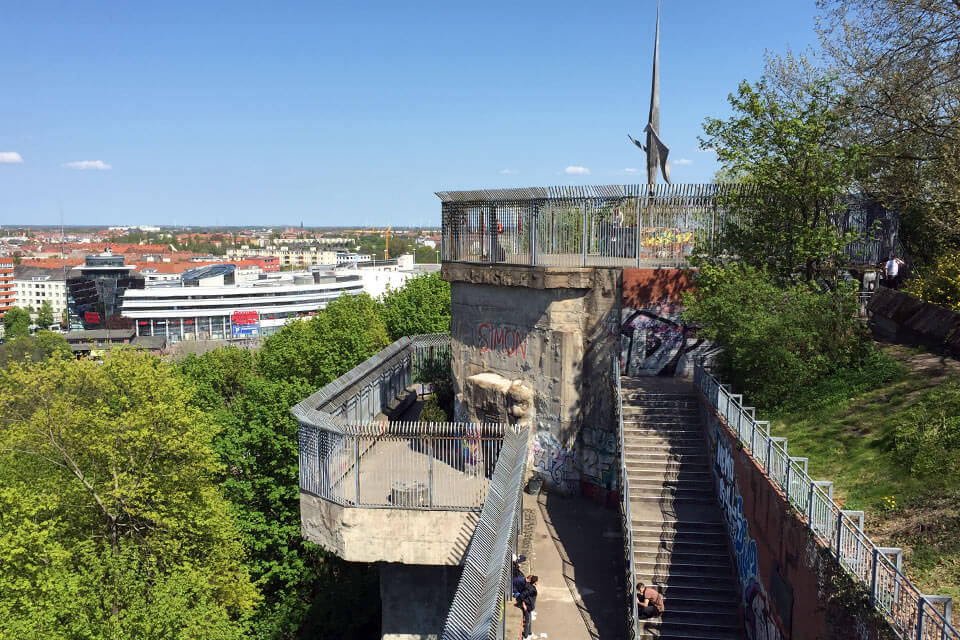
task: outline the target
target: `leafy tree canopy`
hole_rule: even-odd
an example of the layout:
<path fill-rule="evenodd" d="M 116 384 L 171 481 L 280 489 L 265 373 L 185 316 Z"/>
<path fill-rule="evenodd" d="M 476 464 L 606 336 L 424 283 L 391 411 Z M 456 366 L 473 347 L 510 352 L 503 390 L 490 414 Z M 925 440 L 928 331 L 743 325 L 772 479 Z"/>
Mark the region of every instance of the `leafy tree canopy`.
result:
<path fill-rule="evenodd" d="M 217 428 L 205 413 L 192 405 L 192 393 L 170 366 L 152 356 L 129 349 L 118 349 L 104 363 L 55 359 L 39 363 L 12 363 L 0 372 L 0 514 L 0 636 L 24 638 L 95 637 L 126 638 L 237 638 L 243 636 L 246 616 L 259 598 L 243 563 L 244 553 L 237 527 L 213 477 L 222 470 L 211 444 Z"/>
<path fill-rule="evenodd" d="M 308 320 L 288 323 L 277 333 L 267 338 L 258 354 L 258 368 L 267 379 L 304 382 L 315 390 L 335 379 L 389 344 L 387 329 L 378 311 L 378 304 L 366 293 L 355 296 L 344 295 L 329 303 L 323 312 Z"/>
<path fill-rule="evenodd" d="M 44 300 L 37 312 L 37 319 L 36 324 L 43 329 L 48 329 L 55 322 L 52 305 L 49 301 Z"/>
<path fill-rule="evenodd" d="M 703 263 L 722 261 L 731 257 L 785 279 L 800 278 L 809 281 L 820 275 L 833 279 L 844 248 L 853 237 L 840 232 L 839 224 L 845 205 L 844 197 L 854 179 L 859 160 L 859 149 L 855 146 L 842 147 L 838 143 L 841 133 L 848 124 L 848 117 L 834 106 L 839 100 L 834 86 L 826 80 L 816 80 L 791 97 L 773 91 L 763 82 L 752 85 L 742 81 L 736 94 L 728 97 L 734 115 L 725 120 L 709 118 L 704 123 L 705 135 L 700 138 L 701 147 L 715 151 L 724 171 L 748 188 L 729 197 L 725 203 L 730 215 L 714 246 L 698 256 Z"/>
<path fill-rule="evenodd" d="M 391 339 L 396 340 L 402 337 L 427 333 L 450 333 L 450 315 L 451 293 L 450 284 L 442 279 L 438 272 L 409 279 L 403 288 L 387 292 L 382 301 L 382 315 Z"/>
<path fill-rule="evenodd" d="M 3 317 L 4 328 L 5 330 L 4 336 L 5 340 L 11 340 L 20 337 L 29 335 L 31 322 L 30 311 L 19 307 L 14 307 L 7 310 Z"/>

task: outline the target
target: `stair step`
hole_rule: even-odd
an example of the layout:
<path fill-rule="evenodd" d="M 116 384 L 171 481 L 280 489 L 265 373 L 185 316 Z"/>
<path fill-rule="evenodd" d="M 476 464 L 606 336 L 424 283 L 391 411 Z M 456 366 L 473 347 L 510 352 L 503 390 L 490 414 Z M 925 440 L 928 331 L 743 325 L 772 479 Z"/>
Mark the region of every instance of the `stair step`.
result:
<path fill-rule="evenodd" d="M 712 483 L 706 480 L 692 480 L 686 479 L 680 480 L 664 478 L 637 478 L 629 477 L 630 490 L 661 490 L 668 491 L 684 490 L 703 491 L 712 493 L 713 486 Z"/>
<path fill-rule="evenodd" d="M 665 506 L 679 504 L 713 504 L 715 500 L 714 496 L 705 492 L 701 494 L 692 493 L 688 494 L 657 494 L 643 493 L 641 494 L 631 491 L 630 499 L 632 503 L 637 503 L 638 505 L 642 503 L 656 503 Z"/>
<path fill-rule="evenodd" d="M 665 585 L 665 598 L 668 590 L 675 587 L 691 588 L 697 586 L 709 589 L 735 589 L 734 581 L 725 571 L 705 572 L 689 571 L 684 569 L 674 568 L 657 568 L 647 565 L 635 566 L 635 574 L 637 581 L 652 585 Z"/>
<path fill-rule="evenodd" d="M 729 569 L 730 565 L 729 553 L 724 552 L 709 552 L 705 550 L 701 552 L 687 552 L 654 548 L 656 549 L 634 549 L 634 559 L 636 563 L 659 564 L 666 566 L 683 566 L 687 565 L 715 569 Z"/>
<path fill-rule="evenodd" d="M 727 564 L 721 566 L 704 564 L 695 558 L 670 559 L 670 558 L 661 559 L 645 557 L 635 558 L 634 563 L 636 573 L 664 574 L 668 576 L 678 575 L 693 576 L 701 576 L 708 579 L 720 573 L 724 579 L 729 579 L 729 574 L 726 570 Z"/>
<path fill-rule="evenodd" d="M 695 454 L 706 455 L 706 451 L 703 446 L 696 443 L 692 444 L 672 444 L 638 443 L 630 441 L 625 441 L 625 449 L 627 452 L 640 453 L 664 453 Z"/>
<path fill-rule="evenodd" d="M 668 603 L 673 600 L 694 601 L 713 601 L 729 603 L 734 606 L 739 606 L 739 595 L 736 590 L 721 589 L 711 584 L 692 584 L 687 586 L 667 583 L 660 584 L 649 583 L 668 599 Z"/>
<path fill-rule="evenodd" d="M 697 447 L 703 449 L 705 441 L 701 434 L 686 434 L 682 433 L 670 434 L 660 432 L 640 433 L 632 433 L 624 432 L 624 439 L 625 446 L 659 446 L 682 447 Z"/>
<path fill-rule="evenodd" d="M 663 531 L 696 532 L 709 532 L 722 534 L 726 534 L 726 530 L 724 525 L 718 521 L 671 520 L 653 520 L 638 518 L 634 518 L 631 524 L 635 528 L 657 529 Z"/>
<path fill-rule="evenodd" d="M 634 529 L 633 537 L 635 550 L 648 550 L 654 547 L 672 552 L 691 553 L 701 551 L 711 554 L 718 554 L 729 555 L 728 546 L 723 538 L 719 534 L 716 541 L 708 541 L 685 538 L 678 539 L 671 537 L 663 538 L 647 534 L 641 535 Z"/>
<path fill-rule="evenodd" d="M 706 465 L 708 458 L 704 452 L 691 453 L 687 454 L 664 451 L 654 452 L 639 452 L 627 450 L 625 455 L 628 472 L 632 461 L 639 462 L 659 461 L 678 462 L 688 462 Z"/>
<path fill-rule="evenodd" d="M 733 623 L 726 618 L 722 621 L 713 619 L 709 616 L 691 616 L 687 614 L 682 614 L 678 616 L 669 615 L 669 611 L 665 611 L 660 617 L 641 621 L 641 631 L 659 631 L 657 635 L 651 636 L 660 640 L 680 638 L 689 638 L 699 640 L 727 640 L 733 638 L 742 638 L 743 632 L 736 614 L 732 614 Z"/>
<path fill-rule="evenodd" d="M 663 530 L 652 527 L 641 527 L 633 526 L 632 530 L 635 541 L 639 539 L 649 540 L 654 539 L 668 543 L 690 545 L 726 546 L 726 533 L 719 531 L 685 531 Z"/>
<path fill-rule="evenodd" d="M 632 487 L 636 483 L 658 483 L 673 486 L 682 486 L 689 482 L 692 487 L 712 487 L 711 474 L 705 471 L 692 471 L 684 470 L 668 473 L 661 471 L 632 471 L 628 470 L 628 478 Z"/>
<path fill-rule="evenodd" d="M 698 463 L 687 461 L 682 462 L 676 461 L 628 460 L 627 474 L 645 472 L 681 472 L 679 471 L 709 473 L 709 466 L 703 462 Z"/>

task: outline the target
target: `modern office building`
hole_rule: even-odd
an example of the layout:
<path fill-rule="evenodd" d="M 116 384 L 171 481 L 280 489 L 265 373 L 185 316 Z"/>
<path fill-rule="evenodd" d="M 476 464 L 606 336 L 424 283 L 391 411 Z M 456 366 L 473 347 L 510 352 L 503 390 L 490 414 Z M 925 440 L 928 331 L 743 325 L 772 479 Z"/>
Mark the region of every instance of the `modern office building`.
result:
<path fill-rule="evenodd" d="M 313 315 L 330 301 L 342 295 L 358 295 L 364 290 L 360 275 L 286 274 L 253 282 L 236 282 L 232 265 L 226 264 L 203 268 L 184 274 L 177 286 L 157 286 L 144 289 L 127 289 L 122 299 L 121 314 L 133 321 L 136 336 L 164 336 L 172 343 L 182 340 L 243 338 L 267 336 L 275 332 L 289 320 Z"/>
<path fill-rule="evenodd" d="M 74 268 L 68 276 L 66 283 L 67 293 L 68 322 L 70 329 L 81 329 L 98 328 L 108 324 L 106 320 L 120 313 L 120 302 L 127 290 L 144 289 L 144 279 L 136 270 L 135 265 L 125 265 L 124 255 L 114 255 L 108 248 L 103 254 L 86 256 L 84 265 Z"/>
<path fill-rule="evenodd" d="M 62 319 L 67 310 L 67 293 L 65 273 L 63 268 L 53 268 L 37 267 L 21 264 L 14 267 L 15 304 L 20 308 L 33 308 L 33 318 L 36 319 L 36 312 L 40 309 L 44 302 L 48 302 L 52 309 L 55 322 L 59 323 Z"/>

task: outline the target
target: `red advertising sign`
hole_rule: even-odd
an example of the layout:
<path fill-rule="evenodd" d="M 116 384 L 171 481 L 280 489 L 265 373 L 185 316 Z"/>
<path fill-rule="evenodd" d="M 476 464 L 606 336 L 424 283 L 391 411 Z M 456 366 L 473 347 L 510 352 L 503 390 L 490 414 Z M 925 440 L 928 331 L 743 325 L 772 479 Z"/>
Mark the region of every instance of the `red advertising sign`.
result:
<path fill-rule="evenodd" d="M 259 316 L 258 311 L 253 310 L 251 311 L 234 311 L 231 318 L 232 324 L 246 325 L 249 324 L 255 324 L 259 322 Z"/>

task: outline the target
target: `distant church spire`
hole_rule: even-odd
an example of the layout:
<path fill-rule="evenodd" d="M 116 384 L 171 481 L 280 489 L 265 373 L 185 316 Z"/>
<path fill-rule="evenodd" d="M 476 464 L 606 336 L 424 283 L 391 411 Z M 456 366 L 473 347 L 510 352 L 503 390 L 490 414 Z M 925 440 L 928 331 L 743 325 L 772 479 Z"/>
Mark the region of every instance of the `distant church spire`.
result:
<path fill-rule="evenodd" d="M 645 146 L 628 134 L 628 138 L 638 147 L 646 152 L 647 162 L 647 183 L 651 185 L 656 183 L 658 166 L 660 166 L 665 183 L 670 184 L 670 176 L 668 160 L 669 149 L 663 142 L 659 135 L 659 40 L 660 18 L 660 1 L 658 0 L 653 67 L 650 108 L 647 124 L 645 128 L 646 142 Z"/>

